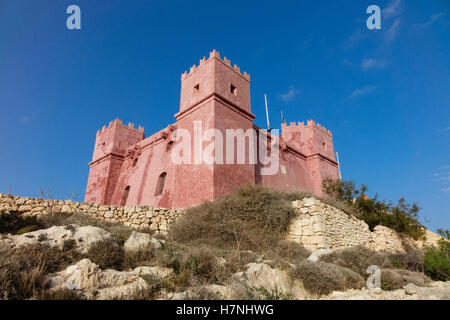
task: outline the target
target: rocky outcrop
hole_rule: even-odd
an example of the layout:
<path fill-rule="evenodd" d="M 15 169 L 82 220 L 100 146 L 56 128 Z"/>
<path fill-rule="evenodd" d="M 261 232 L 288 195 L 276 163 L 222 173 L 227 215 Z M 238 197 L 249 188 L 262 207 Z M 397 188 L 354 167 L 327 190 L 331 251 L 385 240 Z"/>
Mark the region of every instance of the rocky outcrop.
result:
<path fill-rule="evenodd" d="M 420 287 L 410 283 L 401 289 L 390 291 L 384 291 L 380 289 L 374 289 L 370 290 L 365 288 L 360 290 L 350 290 L 343 292 L 334 292 L 327 296 L 321 298 L 321 300 L 450 300 L 450 282 L 433 282 L 425 287 Z"/>
<path fill-rule="evenodd" d="M 76 264 L 68 267 L 62 271 L 49 276 L 50 290 L 67 289 L 72 290 L 78 293 L 80 297 L 87 299 L 103 300 L 128 299 L 134 299 L 138 297 L 145 296 L 145 291 L 148 290 L 150 285 L 144 276 L 149 276 L 161 280 L 171 275 L 173 271 L 169 268 L 151 267 L 140 267 L 128 272 L 123 272 L 112 270 L 101 270 L 98 266 L 87 259 L 83 259 Z"/>
<path fill-rule="evenodd" d="M 87 253 L 89 249 L 94 244 L 99 241 L 113 241 L 112 235 L 108 232 L 100 228 L 92 226 L 86 226 L 71 225 L 67 226 L 54 226 L 50 228 L 27 233 L 22 235 L 7 235 L 2 237 L 1 241 L 9 245 L 15 249 L 28 244 L 39 243 L 57 247 L 61 249 L 68 241 L 72 241 L 78 251 L 82 253 Z"/>
<path fill-rule="evenodd" d="M 149 248 L 157 249 L 161 247 L 163 242 L 162 240 L 159 240 L 152 237 L 148 234 L 144 233 L 140 233 L 135 231 L 133 231 L 127 240 L 124 244 L 124 249 L 127 251 L 141 251 L 145 250 Z"/>

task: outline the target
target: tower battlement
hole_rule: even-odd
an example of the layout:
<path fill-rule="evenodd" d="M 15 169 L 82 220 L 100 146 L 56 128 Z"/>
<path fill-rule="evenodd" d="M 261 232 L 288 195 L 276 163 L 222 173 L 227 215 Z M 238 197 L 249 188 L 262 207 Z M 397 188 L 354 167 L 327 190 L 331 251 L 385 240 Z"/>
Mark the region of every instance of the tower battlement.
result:
<path fill-rule="evenodd" d="M 304 122 L 290 122 L 289 125 L 283 123 L 282 126 L 282 130 L 292 130 L 304 128 L 313 127 L 318 129 L 331 136 L 333 136 L 332 135 L 331 131 L 322 126 L 318 123 L 317 123 L 313 120 L 308 120 L 306 124 L 306 126 Z"/>
<path fill-rule="evenodd" d="M 129 124 L 128 125 L 124 125 L 121 119 L 116 119 L 115 120 L 110 122 L 107 127 L 106 125 L 97 131 L 97 135 L 99 135 L 105 132 L 109 129 L 119 126 L 127 128 L 136 130 L 143 133 L 144 131 L 144 127 L 140 126 L 137 128 L 134 127 L 134 123 L 129 122 Z"/>
<path fill-rule="evenodd" d="M 191 68 L 190 66 L 189 72 L 187 71 L 184 72 L 181 77 L 181 80 L 184 80 L 189 77 L 197 71 L 197 69 L 204 65 L 209 61 L 212 59 L 216 59 L 224 64 L 248 81 L 250 81 L 250 76 L 247 72 L 241 73 L 240 69 L 236 64 L 232 67 L 231 61 L 225 57 L 222 60 L 219 52 L 214 49 L 214 50 L 210 52 L 210 54 L 209 58 L 203 57 L 200 61 L 198 67 L 195 63 Z"/>

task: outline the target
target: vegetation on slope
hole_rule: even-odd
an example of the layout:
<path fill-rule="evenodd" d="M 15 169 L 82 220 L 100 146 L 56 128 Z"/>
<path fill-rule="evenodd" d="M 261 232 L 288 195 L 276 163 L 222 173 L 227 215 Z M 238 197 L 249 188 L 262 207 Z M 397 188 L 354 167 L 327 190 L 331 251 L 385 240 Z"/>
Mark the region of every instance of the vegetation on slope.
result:
<path fill-rule="evenodd" d="M 48 228 L 54 225 L 63 225 L 70 229 L 72 224 L 93 225 L 109 231 L 116 241 L 97 242 L 85 255 L 74 250 L 74 243 L 66 242 L 61 250 L 39 243 L 15 249 L 0 245 L 0 298 L 15 299 L 71 299 L 79 297 L 67 290 L 48 292 L 47 274 L 58 271 L 87 257 L 103 269 L 110 268 L 120 271 L 130 270 L 140 266 L 159 266 L 173 269 L 173 274 L 164 280 L 146 279 L 150 285 L 149 291 L 135 299 L 152 299 L 160 297 L 163 292 L 180 292 L 193 288 L 201 288 L 209 284 L 226 285 L 233 275 L 246 269 L 247 263 L 264 261 L 272 267 L 287 271 L 292 280 L 301 282 L 307 291 L 318 296 L 337 290 L 364 288 L 368 275 L 366 271 L 369 265 L 378 265 L 382 270 L 382 288 L 388 290 L 400 288 L 408 282 L 422 284 L 428 280 L 424 272 L 434 279 L 449 280 L 449 242 L 442 240 L 438 248 L 410 251 L 406 253 L 388 256 L 363 247 L 349 248 L 321 257 L 319 262 L 308 261 L 309 251 L 297 243 L 284 240 L 289 226 L 294 216 L 290 201 L 309 197 L 310 193 L 277 191 L 258 186 L 248 186 L 239 189 L 234 193 L 189 209 L 186 213 L 171 229 L 164 244 L 158 249 L 149 247 L 137 252 L 126 252 L 123 245 L 133 230 L 122 225 L 102 222 L 87 216 L 76 214 L 49 215 L 38 219 L 25 218 L 16 213 L 0 215 L 0 233 L 17 233 L 21 229 L 30 226 L 34 229 Z M 382 211 L 389 209 L 376 200 L 357 198 L 356 202 L 350 201 L 357 193 L 354 187 L 343 185 L 337 188 L 333 198 L 320 199 L 361 216 L 388 214 Z M 415 230 L 410 220 L 415 218 L 411 210 L 397 205 L 398 211 L 392 210 L 394 215 L 402 216 L 402 211 L 409 227 L 402 230 Z M 262 296 L 268 299 L 283 299 L 288 297 L 268 291 L 264 288 L 254 288 L 258 293 L 267 292 Z M 198 298 L 214 298 L 200 291 Z M 391 223 L 383 216 L 377 223 Z M 244 293 L 242 298 L 256 297 L 249 293 Z M 390 225 L 402 226 L 403 223 Z"/>
<path fill-rule="evenodd" d="M 323 189 L 325 194 L 337 201 L 347 204 L 351 209 L 351 213 L 368 224 L 371 231 L 378 225 L 382 225 L 391 228 L 399 233 L 408 235 L 417 240 L 423 238 L 425 234 L 425 229 L 418 219 L 418 213 L 420 209 L 416 203 L 411 204 L 407 204 L 404 198 L 400 198 L 397 205 L 393 205 L 392 202 L 381 201 L 377 199 L 377 195 L 373 198 L 366 197 L 366 193 L 368 189 L 364 184 L 358 190 L 352 181 L 345 181 L 326 179 L 323 182 Z"/>

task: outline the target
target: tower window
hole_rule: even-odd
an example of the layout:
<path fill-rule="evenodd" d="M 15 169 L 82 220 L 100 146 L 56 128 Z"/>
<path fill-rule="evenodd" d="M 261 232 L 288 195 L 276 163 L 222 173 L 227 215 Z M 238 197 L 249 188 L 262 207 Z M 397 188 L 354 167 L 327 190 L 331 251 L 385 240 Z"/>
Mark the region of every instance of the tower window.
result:
<path fill-rule="evenodd" d="M 170 141 L 167 145 L 166 151 L 168 151 L 172 150 L 174 142 L 172 141 Z"/>
<path fill-rule="evenodd" d="M 194 93 L 198 93 L 200 88 L 200 85 L 198 84 L 194 86 Z"/>
<path fill-rule="evenodd" d="M 325 149 L 325 142 L 322 143 L 323 149 Z"/>
<path fill-rule="evenodd" d="M 233 95 L 237 96 L 237 86 L 236 88 L 233 84 L 232 86 L 231 84 L 230 91 Z"/>
<path fill-rule="evenodd" d="M 121 206 L 125 206 L 126 204 L 130 189 L 130 186 L 127 186 L 124 191 L 121 203 Z"/>
<path fill-rule="evenodd" d="M 133 167 L 135 167 L 137 165 L 138 159 L 137 157 L 136 159 L 134 159 L 133 163 Z"/>
<path fill-rule="evenodd" d="M 167 174 L 168 173 L 164 172 L 159 176 L 157 185 L 155 193 L 155 195 L 161 195 L 163 192 L 164 188 L 165 180 Z"/>

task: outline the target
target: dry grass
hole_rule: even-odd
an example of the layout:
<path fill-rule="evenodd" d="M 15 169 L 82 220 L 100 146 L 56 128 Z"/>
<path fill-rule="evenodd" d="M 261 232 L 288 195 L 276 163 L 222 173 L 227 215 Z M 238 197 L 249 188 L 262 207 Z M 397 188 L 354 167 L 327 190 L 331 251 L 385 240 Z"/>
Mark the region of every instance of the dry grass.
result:
<path fill-rule="evenodd" d="M 321 257 L 320 260 L 324 262 L 332 263 L 339 266 L 347 268 L 359 274 L 366 279 L 371 275 L 366 272 L 368 267 L 372 265 L 376 265 L 382 268 L 393 268 L 391 262 L 382 254 L 370 249 L 363 246 L 355 246 L 357 247 L 346 248 Z"/>
<path fill-rule="evenodd" d="M 362 288 L 365 284 L 364 280 L 360 275 L 349 269 L 340 267 L 333 264 L 322 262 L 313 262 L 306 260 L 304 260 L 290 273 L 293 278 L 301 280 L 306 290 L 307 290 L 311 293 L 319 296 L 328 294 L 334 291 L 343 291 L 351 288 L 358 289 Z"/>
<path fill-rule="evenodd" d="M 27 299 L 40 294 L 46 290 L 47 284 L 47 274 L 58 271 L 73 263 L 79 259 L 79 255 L 73 250 L 63 251 L 53 247 L 39 243 L 28 245 L 16 250 L 6 246 L 0 246 L 0 291 L 4 296 L 0 298 L 15 299 Z"/>
<path fill-rule="evenodd" d="M 109 269 L 122 270 L 123 268 L 125 253 L 123 247 L 114 242 L 110 241 L 98 241 L 90 247 L 85 257 L 89 259 L 92 262 L 98 265 L 102 269 Z"/>
<path fill-rule="evenodd" d="M 424 260 L 425 250 L 421 249 L 415 249 L 402 254 L 395 254 L 388 256 L 392 259 L 393 259 L 400 264 L 400 267 L 410 271 L 417 272 L 424 272 L 425 268 L 424 267 Z"/>
<path fill-rule="evenodd" d="M 284 198 L 284 193 L 259 186 L 248 186 L 238 189 L 234 194 L 223 196 L 213 202 L 206 202 L 196 207 L 188 209 L 184 216 L 171 228 L 170 235 L 178 242 L 189 244 L 202 243 L 227 249 L 234 248 L 238 251 L 248 249 L 262 251 L 282 239 L 288 228 L 295 213 L 290 201 Z"/>
<path fill-rule="evenodd" d="M 430 280 L 425 274 L 406 270 L 394 269 L 381 269 L 381 288 L 384 290 L 394 290 L 403 288 L 406 284 L 412 283 L 418 286 L 425 286 Z"/>

